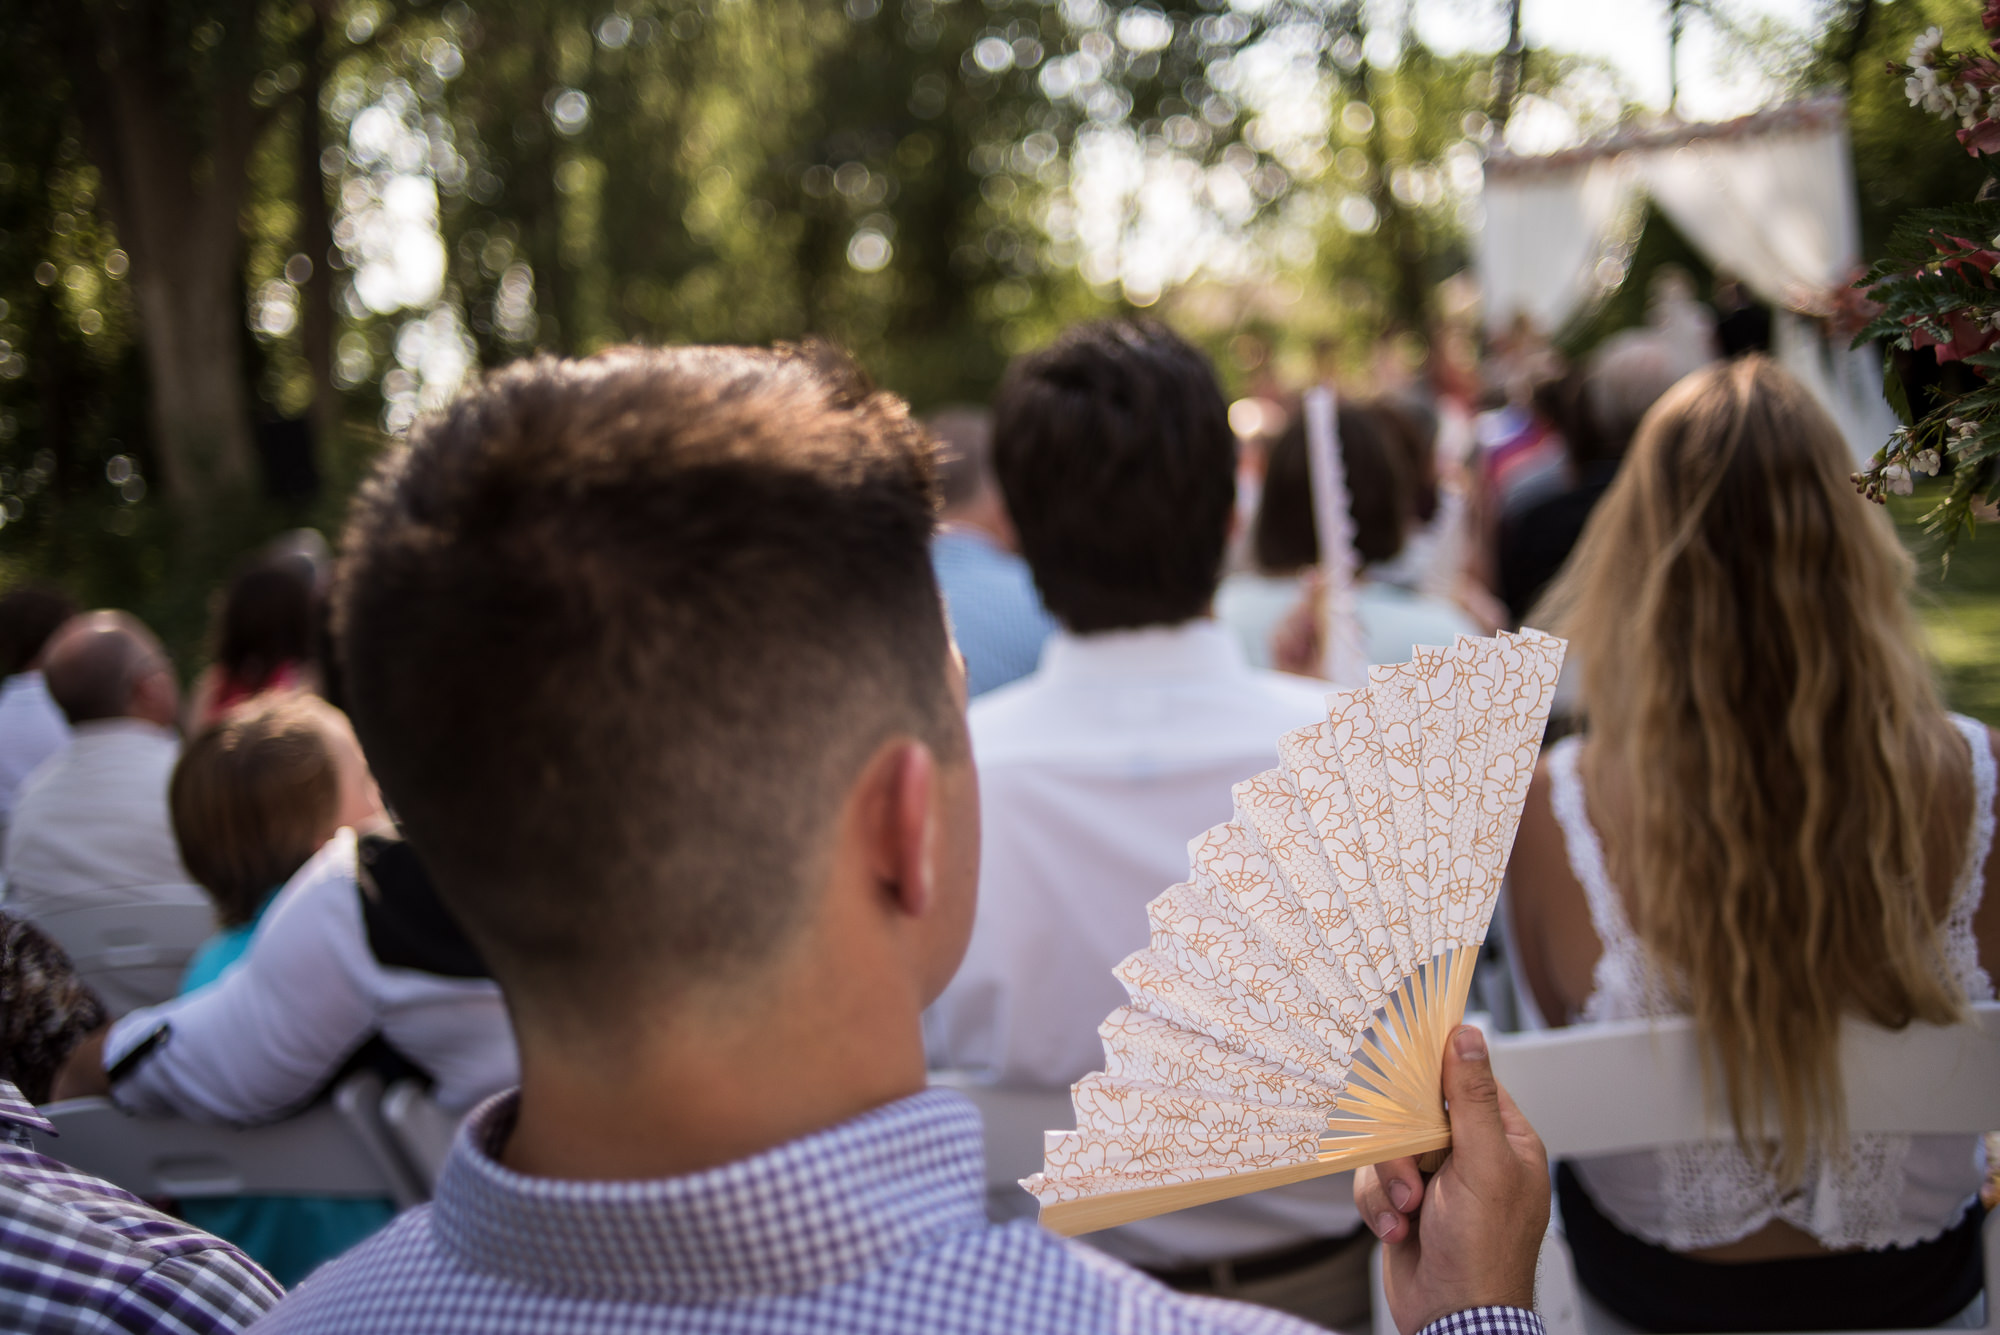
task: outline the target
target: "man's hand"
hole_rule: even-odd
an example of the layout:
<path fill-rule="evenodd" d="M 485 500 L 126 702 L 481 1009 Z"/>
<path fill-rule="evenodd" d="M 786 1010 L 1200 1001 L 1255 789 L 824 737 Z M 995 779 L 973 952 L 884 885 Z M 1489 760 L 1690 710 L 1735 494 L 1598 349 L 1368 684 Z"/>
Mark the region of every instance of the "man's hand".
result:
<path fill-rule="evenodd" d="M 1408 1335 L 1453 1312 L 1492 1304 L 1532 1308 L 1537 1255 L 1551 1214 L 1547 1157 L 1539 1138 L 1493 1075 L 1483 1034 L 1472 1026 L 1460 1026 L 1447 1040 L 1441 1080 L 1448 1105 L 1453 1146 L 1439 1171 L 1425 1184 L 1412 1157 L 1358 1169 L 1353 1188 L 1358 1209 L 1385 1245 L 1385 1293 L 1396 1327 Z"/>

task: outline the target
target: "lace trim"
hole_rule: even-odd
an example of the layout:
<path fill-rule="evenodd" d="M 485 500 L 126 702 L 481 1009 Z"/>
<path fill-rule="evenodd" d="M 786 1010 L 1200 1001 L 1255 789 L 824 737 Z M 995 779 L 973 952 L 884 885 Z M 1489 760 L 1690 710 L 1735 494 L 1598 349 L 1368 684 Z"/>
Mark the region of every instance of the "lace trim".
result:
<path fill-rule="evenodd" d="M 1973 783 L 1974 818 L 1964 863 L 1955 884 L 1951 908 L 1940 928 L 1946 964 L 1971 1000 L 1991 1000 L 1996 996 L 1993 981 L 1981 964 L 1972 923 L 1984 897 L 1983 869 L 1991 853 L 1996 824 L 1994 808 L 1997 766 L 1986 726 L 1976 720 L 1953 714 L 1951 720 L 1969 745 Z"/>
<path fill-rule="evenodd" d="M 1816 1155 L 1800 1188 L 1787 1194 L 1734 1143 L 1680 1145 L 1635 1155 L 1608 1156 L 1583 1164 L 1586 1183 L 1600 1175 L 1657 1177 L 1663 1216 L 1650 1219 L 1617 1219 L 1621 1227 L 1653 1243 L 1685 1251 L 1732 1242 L 1780 1218 L 1834 1248 L 1908 1246 L 1938 1235 L 1940 1227 L 1907 1219 L 1902 1198 L 1914 1143 L 1912 1137 L 1866 1134 L 1851 1137 L 1844 1163 Z M 1570 867 L 1584 893 L 1602 949 L 1582 1020 L 1649 1018 L 1681 1013 L 1635 934 L 1606 868 L 1601 841 L 1588 816 L 1578 763 L 1582 738 L 1570 737 L 1548 751 L 1551 805 L 1564 837 Z M 1983 872 L 1995 835 L 1994 802 L 2000 775 L 1984 725 L 1955 714 L 1951 720 L 1970 745 L 1975 811 L 1964 864 L 1955 883 L 1951 908 L 1940 927 L 1945 967 L 1973 1000 L 1993 998 L 1993 982 L 1980 964 L 1971 924 L 1984 895 Z M 1925 1169 L 1935 1171 L 1944 1142 L 1957 1138 L 1925 1137 Z M 1953 1227 L 1962 1210 L 1941 1226 Z"/>
<path fill-rule="evenodd" d="M 1586 1022 L 1631 1018 L 1649 1018 L 1677 1013 L 1631 926 L 1606 867 L 1602 846 L 1588 815 L 1578 763 L 1583 738 L 1574 735 L 1559 742 L 1548 753 L 1552 810 L 1562 831 L 1572 873 L 1582 887 L 1602 950 L 1593 972 L 1593 987 L 1579 1018 Z"/>

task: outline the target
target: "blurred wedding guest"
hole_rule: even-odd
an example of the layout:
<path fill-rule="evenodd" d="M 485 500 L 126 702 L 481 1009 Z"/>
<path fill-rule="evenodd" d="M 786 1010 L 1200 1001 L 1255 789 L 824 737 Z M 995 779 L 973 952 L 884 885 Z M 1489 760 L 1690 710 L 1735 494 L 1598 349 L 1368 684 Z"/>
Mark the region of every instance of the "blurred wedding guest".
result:
<path fill-rule="evenodd" d="M 932 562 L 959 648 L 965 658 L 970 690 L 975 697 L 1031 673 L 1055 624 L 1043 606 L 1027 563 L 1019 556 L 1014 528 L 991 468 L 991 419 L 984 410 L 961 406 L 936 413 L 924 423 L 939 442 L 938 483 L 942 501 L 938 530 L 931 541 Z"/>
<path fill-rule="evenodd" d="M 63 914 L 82 909 L 112 910 L 136 905 L 177 905 L 207 917 L 209 903 L 181 863 L 168 815 L 167 787 L 180 747 L 174 731 L 180 696 L 171 663 L 157 640 L 135 617 L 117 611 L 96 611 L 72 619 L 50 640 L 43 669 L 49 691 L 73 728 L 73 742 L 35 772 L 23 788 L 6 841 L 7 910 L 43 927 L 78 958 L 85 948 L 67 936 Z M 113 1016 L 171 996 L 187 957 L 156 959 L 157 968 L 84 970 Z"/>
<path fill-rule="evenodd" d="M 36 928 L 8 914 L 0 913 L 0 1079 L 11 1083 L 31 1103 L 48 1103 L 55 1075 L 78 1042 L 106 1021 L 103 1005 L 77 975 L 63 951 Z"/>
<path fill-rule="evenodd" d="M 1180 1295 L 1033 1225 L 988 1226 L 980 1119 L 961 1093 L 926 1086 L 919 1016 L 964 952 L 978 876 L 979 810 L 963 691 L 926 550 L 934 518 L 928 437 L 835 353 L 808 348 L 619 348 L 582 361 L 518 361 L 415 427 L 362 494 L 345 541 L 336 601 L 356 724 L 386 795 L 500 980 L 522 1044 L 522 1087 L 484 1106 L 454 1143 L 433 1198 L 299 1288 L 272 1316 L 269 1333 L 817 1332 L 1309 1335 L 1310 1327 L 1272 1311 Z M 1476 1030 L 1464 1029 L 1444 1069 L 1455 1148 L 1420 1204 L 1412 1159 L 1388 1169 L 1398 1205 L 1420 1210 L 1421 1249 L 1383 1192 L 1395 1313 L 1414 1335 L 1541 1335 L 1529 1305 L 1548 1188 L 1532 1133 L 1503 1107 Z"/>
<path fill-rule="evenodd" d="M 240 704 L 186 746 L 168 788 L 170 812 L 184 864 L 214 900 L 221 930 L 194 955 L 180 990 L 187 993 L 213 981 L 239 958 L 281 887 L 342 827 L 367 831 L 382 819 L 380 799 L 346 717 L 317 697 L 281 695 Z"/>
<path fill-rule="evenodd" d="M 339 830 L 287 883 L 272 901 L 239 958 L 208 984 L 164 1004 L 133 1012 L 83 1043 L 66 1066 L 58 1088 L 71 1094 L 108 1093 L 122 1106 L 141 1115 L 176 1115 L 203 1121 L 251 1123 L 283 1115 L 321 1095 L 355 1058 L 394 1071 L 412 1066 L 432 1083 L 432 1096 L 447 1110 L 462 1111 L 518 1078 L 518 1061 L 504 1006 L 480 953 L 444 906 L 416 852 L 391 829 Z"/>
<path fill-rule="evenodd" d="M 4 847 L 5 832 L 21 787 L 29 774 L 69 743 L 69 724 L 49 693 L 41 669 L 44 648 L 57 629 L 75 613 L 74 603 L 60 590 L 44 585 L 25 585 L 0 596 L 0 674 L 4 674 L 4 684 L 0 684 L 0 847 Z"/>
<path fill-rule="evenodd" d="M 1570 427 L 1560 435 L 1567 459 L 1567 484 L 1526 507 L 1501 515 L 1496 542 L 1497 591 L 1516 624 L 1520 624 L 1572 552 L 1594 508 L 1609 490 L 1639 424 L 1653 404 L 1694 367 L 1684 349 L 1650 331 L 1636 331 L 1610 339 L 1592 359 L 1569 412 Z"/>
<path fill-rule="evenodd" d="M 268 691 L 315 690 L 319 610 L 311 561 L 289 552 L 261 554 L 231 580 L 216 617 L 212 646 L 213 662 L 196 680 L 189 709 L 190 731 L 199 732 L 236 704 Z"/>
<path fill-rule="evenodd" d="M 282 1291 L 270 1277 L 233 1247 L 119 1189 L 35 1151 L 32 1136 L 54 1136 L 54 1128 L 34 1105 L 49 1100 L 51 1079 L 68 1048 L 102 1019 L 103 1011 L 57 947 L 28 925 L 0 914 L 0 1330 L 67 1335 L 127 1332 L 151 1335 L 225 1335 L 246 1328 L 277 1301 Z"/>
<path fill-rule="evenodd" d="M 1716 320 L 1716 338 L 1721 357 L 1735 359 L 1752 353 L 1767 352 L 1771 346 L 1773 318 L 1770 308 L 1757 301 L 1740 281 L 1725 271 L 1715 273 L 1712 304 Z"/>
<path fill-rule="evenodd" d="M 980 890 L 976 924 L 963 967 L 925 1017 L 932 1064 L 984 1072 L 1004 1084 L 1062 1089 L 1103 1063 L 1097 1025 L 1126 998 L 1111 969 L 1147 941 L 1145 904 L 1188 874 L 1188 838 L 1232 815 L 1231 786 L 1275 765 L 1279 735 L 1324 718 L 1323 685 L 1251 668 L 1231 632 L 1211 617 L 1233 507 L 1235 448 L 1221 392 L 1204 356 L 1160 323 L 1082 325 L 1010 367 L 995 404 L 995 466 L 1037 585 L 1060 624 L 1034 674 L 975 701 L 968 718 L 980 777 Z M 1126 1226 L 1090 1240 L 1188 1292 L 1220 1292 L 1280 1306 L 1331 1326 L 1367 1313 L 1366 1238 L 1344 1186 L 1309 1183 Z"/>
<path fill-rule="evenodd" d="M 1810 395 L 1767 359 L 1752 357 L 1691 375 L 1654 408 L 1537 622 L 1570 639 L 1587 728 L 1545 753 L 1511 862 L 1512 939 L 1533 1002 L 1555 1025 L 1689 1014 L 1733 1112 L 1739 1141 L 1576 1161 L 1559 1169 L 1565 1233 L 1585 1288 L 1623 1320 L 1649 1330 L 1855 1329 L 1949 1324 L 1982 1288 L 1976 1138 L 1845 1133 L 1838 1029 L 1848 1015 L 1889 1027 L 1961 1020 L 1969 1000 L 1991 999 L 2000 955 L 2000 897 L 1984 893 L 1997 868 L 1994 734 L 1942 709 L 1908 604 L 1913 567 L 1884 513 L 1854 493 L 1844 437 Z"/>
<path fill-rule="evenodd" d="M 1370 664 L 1406 662 L 1417 645 L 1448 645 L 1460 634 L 1480 634 L 1480 628 L 1453 603 L 1425 595 L 1379 577 L 1384 566 L 1398 558 L 1416 516 L 1415 486 L 1408 460 L 1395 443 L 1392 425 L 1378 407 L 1342 402 L 1336 410 L 1337 433 L 1354 529 L 1354 548 L 1358 566 L 1355 603 Z M 1321 560 L 1310 483 L 1304 414 L 1300 412 L 1272 446 L 1251 544 L 1258 568 L 1225 578 L 1216 599 L 1216 617 L 1235 634 L 1248 660 L 1260 668 L 1274 665 L 1274 638 L 1281 623 L 1300 603 Z M 1315 660 L 1288 661 L 1277 665 L 1306 671 Z"/>
<path fill-rule="evenodd" d="M 170 785 L 170 807 L 183 859 L 196 879 L 214 898 L 222 930 L 196 953 L 183 984 L 184 994 L 213 982 L 242 956 L 280 889 L 341 828 L 368 829 L 382 819 L 380 799 L 346 717 L 314 696 L 276 694 L 241 704 L 187 745 Z M 389 1199 L 274 1196 L 205 1198 L 183 1202 L 182 1213 L 191 1223 L 234 1243 L 289 1288 L 313 1269 L 378 1230 L 395 1215 Z"/>

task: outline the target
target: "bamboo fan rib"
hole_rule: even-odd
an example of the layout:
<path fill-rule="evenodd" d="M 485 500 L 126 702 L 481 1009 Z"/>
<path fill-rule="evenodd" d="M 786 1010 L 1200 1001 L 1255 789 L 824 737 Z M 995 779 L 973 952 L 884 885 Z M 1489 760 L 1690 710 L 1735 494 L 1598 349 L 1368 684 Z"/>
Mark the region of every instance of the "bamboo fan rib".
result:
<path fill-rule="evenodd" d="M 1463 1016 L 1474 959 L 1484 938 L 1536 761 L 1564 648 L 1554 637 L 1530 630 L 1489 639 L 1462 637 L 1449 649 L 1419 649 L 1410 663 L 1369 669 L 1367 686 L 1328 695 L 1328 719 L 1279 740 L 1280 765 L 1235 787 L 1235 818 L 1192 840 L 1190 877 L 1149 904 L 1150 942 L 1115 970 L 1130 998 L 1101 1025 L 1106 1067 L 1072 1087 L 1078 1129 L 1047 1134 L 1044 1172 L 1022 1182 L 1040 1200 L 1043 1225 L 1072 1235 L 1449 1144 L 1439 1079 L 1444 1038 Z"/>

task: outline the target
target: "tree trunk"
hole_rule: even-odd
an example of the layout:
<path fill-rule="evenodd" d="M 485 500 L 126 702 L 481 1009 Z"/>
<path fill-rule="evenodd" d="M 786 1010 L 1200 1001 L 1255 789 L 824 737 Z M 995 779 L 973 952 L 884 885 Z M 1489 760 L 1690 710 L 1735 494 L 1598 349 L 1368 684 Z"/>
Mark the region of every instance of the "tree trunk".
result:
<path fill-rule="evenodd" d="M 301 343 L 313 384 L 312 420 L 315 446 L 322 464 L 329 455 L 340 420 L 340 399 L 332 377 L 335 325 L 331 215 L 321 157 L 325 149 L 321 103 L 325 38 L 323 21 L 316 10 L 304 36 L 301 60 L 305 72 L 299 92 L 300 114 L 297 144 L 297 192 L 300 210 L 299 248 L 313 266 L 301 289 Z"/>
<path fill-rule="evenodd" d="M 214 11 L 223 32 L 210 57 L 211 76 L 194 87 L 186 72 L 188 52 L 171 50 L 160 2 L 115 10 L 73 0 L 64 7 L 64 53 L 88 153 L 101 174 L 106 210 L 129 260 L 150 378 L 150 409 L 162 490 L 183 514 L 198 514 L 225 493 L 247 491 L 252 477 L 251 425 L 240 343 L 237 280 L 248 156 L 260 120 L 249 98 L 257 41 L 253 0 L 233 0 Z M 208 131 L 198 143 L 188 127 L 191 102 Z"/>

